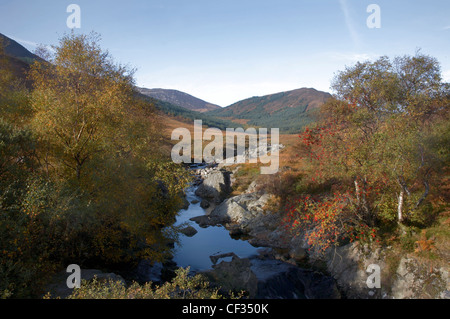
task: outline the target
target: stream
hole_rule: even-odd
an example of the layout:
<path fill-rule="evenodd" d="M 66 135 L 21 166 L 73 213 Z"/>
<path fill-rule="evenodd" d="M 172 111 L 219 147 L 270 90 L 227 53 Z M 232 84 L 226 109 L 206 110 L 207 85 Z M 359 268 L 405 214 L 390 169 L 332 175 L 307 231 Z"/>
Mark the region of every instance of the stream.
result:
<path fill-rule="evenodd" d="M 181 209 L 176 219 L 175 226 L 181 226 L 182 229 L 188 226 L 194 228 L 197 232 L 191 236 L 185 235 L 193 233 L 188 231 L 179 234 L 179 239 L 173 248 L 171 261 L 178 267 L 186 268 L 190 267 L 191 274 L 200 273 L 211 270 L 220 282 L 220 286 L 232 289 L 244 290 L 248 292 L 250 298 L 292 299 L 303 298 L 340 298 L 340 294 L 333 278 L 319 273 L 313 270 L 303 269 L 291 263 L 287 263 L 265 254 L 272 250 L 268 247 L 256 247 L 250 244 L 247 240 L 231 237 L 229 232 L 224 226 L 215 226 L 201 227 L 190 218 L 206 215 L 206 210 L 200 206 L 202 199 L 194 193 L 199 186 L 191 186 L 185 190 L 186 200 L 190 203 L 187 209 Z M 157 282 L 161 280 L 164 268 L 163 264 L 159 263 L 153 264 L 148 261 L 142 261 L 136 270 L 142 281 L 150 281 Z"/>
<path fill-rule="evenodd" d="M 182 210 L 176 220 L 175 226 L 187 222 L 198 231 L 194 236 L 190 237 L 180 234 L 180 243 L 175 245 L 173 260 L 180 267 L 185 267 L 190 266 L 191 271 L 196 272 L 211 269 L 212 263 L 210 256 L 232 252 L 241 258 L 246 258 L 258 254 L 258 248 L 253 246 L 245 240 L 232 238 L 227 230 L 222 226 L 210 226 L 206 228 L 202 228 L 196 223 L 188 219 L 205 214 L 205 210 L 200 206 L 201 198 L 195 195 L 196 186 L 191 186 L 186 191 L 186 199 L 191 203 L 187 210 Z M 231 257 L 225 257 L 220 260 L 228 261 L 231 260 Z M 196 199 L 199 203 L 192 204 Z"/>

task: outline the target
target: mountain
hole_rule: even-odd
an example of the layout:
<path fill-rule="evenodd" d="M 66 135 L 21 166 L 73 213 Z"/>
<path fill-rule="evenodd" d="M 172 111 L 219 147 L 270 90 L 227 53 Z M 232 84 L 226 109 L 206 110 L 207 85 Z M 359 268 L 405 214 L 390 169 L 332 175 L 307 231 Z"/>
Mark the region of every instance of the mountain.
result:
<path fill-rule="evenodd" d="M 295 90 L 277 93 L 259 97 L 254 97 L 243 100 L 221 109 L 207 112 L 206 114 L 232 120 L 236 122 L 245 123 L 251 126 L 256 126 L 270 128 L 280 128 L 280 131 L 286 133 L 295 133 L 314 120 L 314 115 L 322 104 L 332 96 L 328 93 L 311 88 L 301 88 Z"/>
<path fill-rule="evenodd" d="M 22 80 L 29 87 L 31 85 L 27 79 L 27 74 L 29 70 L 32 63 L 37 60 L 43 60 L 29 51 L 24 47 L 12 39 L 0 33 L 0 42 L 4 48 L 5 57 L 8 64 L 11 68 L 15 77 Z"/>
<path fill-rule="evenodd" d="M 204 114 L 190 108 L 196 108 L 201 111 L 219 108 L 221 107 L 206 102 L 189 95 L 185 93 L 173 90 L 149 90 L 144 88 L 136 88 L 138 96 L 154 105 L 162 113 L 172 117 L 177 117 L 184 121 L 187 120 L 192 122 L 197 119 L 202 120 L 204 125 L 224 129 L 228 127 L 238 127 L 236 123 Z M 41 61 L 43 60 L 29 51 L 24 47 L 12 39 L 0 33 L 0 41 L 4 47 L 5 56 L 7 65 L 11 68 L 16 77 L 24 81 L 27 86 L 31 88 L 31 83 L 28 81 L 27 76 L 31 64 L 36 60 Z M 164 96 L 169 99 L 176 101 L 184 101 L 184 106 L 189 105 L 189 107 L 183 107 L 164 100 Z M 159 98 L 155 98 L 150 95 L 152 91 L 157 93 Z"/>
<path fill-rule="evenodd" d="M 26 63 L 26 64 L 30 64 L 34 62 L 36 60 L 41 60 L 39 57 L 32 53 L 24 47 L 14 40 L 0 33 L 0 41 L 2 41 L 5 47 L 4 48 L 5 54 L 10 57 L 20 60 Z"/>
<path fill-rule="evenodd" d="M 154 104 L 156 108 L 167 115 L 190 121 L 197 119 L 203 120 L 203 124 L 212 127 L 217 127 L 221 129 L 236 127 L 255 127 L 280 128 L 281 133 L 297 133 L 314 120 L 314 115 L 318 109 L 331 95 L 327 93 L 310 88 L 305 88 L 257 97 L 249 98 L 235 103 L 225 108 L 207 102 L 186 93 L 175 90 L 161 89 L 136 88 L 139 95 Z M 4 44 L 6 56 L 16 75 L 23 80 L 29 86 L 26 76 L 32 62 L 41 59 L 13 40 L 0 33 L 0 41 Z"/>
<path fill-rule="evenodd" d="M 205 112 L 213 110 L 221 109 L 221 107 L 217 105 L 209 103 L 186 93 L 180 91 L 168 89 L 156 89 L 138 88 L 138 91 L 143 94 L 165 102 L 168 102 L 175 105 L 194 111 L 201 112 Z"/>
<path fill-rule="evenodd" d="M 226 119 L 223 119 L 203 113 L 187 109 L 183 107 L 164 101 L 149 96 L 142 93 L 138 88 L 136 94 L 141 98 L 147 101 L 164 114 L 171 117 L 176 118 L 182 121 L 188 121 L 193 124 L 194 120 L 202 120 L 202 124 L 211 127 L 220 128 L 218 129 L 224 130 L 228 128 L 242 127 L 238 124 Z"/>

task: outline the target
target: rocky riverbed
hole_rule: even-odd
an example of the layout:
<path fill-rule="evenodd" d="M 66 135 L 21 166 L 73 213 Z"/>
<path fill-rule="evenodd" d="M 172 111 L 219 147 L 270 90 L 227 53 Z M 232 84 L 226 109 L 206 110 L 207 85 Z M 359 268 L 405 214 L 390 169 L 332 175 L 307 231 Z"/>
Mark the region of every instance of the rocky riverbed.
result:
<path fill-rule="evenodd" d="M 282 215 L 278 212 L 269 211 L 266 207 L 271 197 L 271 195 L 263 191 L 258 191 L 255 182 L 250 185 L 245 193 L 231 197 L 227 197 L 231 190 L 232 184 L 232 173 L 223 169 L 214 168 L 216 169 L 209 169 L 206 175 L 201 169 L 197 176 L 202 176 L 203 181 L 198 188 L 195 193 L 205 201 L 207 209 L 204 215 L 200 215 L 190 219 L 203 227 L 222 225 L 229 231 L 232 236 L 240 236 L 246 238 L 253 246 L 273 248 L 281 254 L 276 254 L 277 258 L 294 263 L 301 262 L 306 256 L 306 247 L 299 237 L 292 238 L 286 235 L 282 228 L 281 223 Z"/>
<path fill-rule="evenodd" d="M 305 269 L 298 267 L 297 262 L 301 262 L 306 256 L 305 250 L 298 246 L 298 242 L 282 237 L 278 227 L 281 216 L 277 213 L 264 209 L 271 195 L 256 190 L 254 182 L 249 188 L 247 192 L 237 196 L 229 197 L 232 187 L 232 172 L 216 167 L 209 167 L 196 170 L 197 182 L 198 187 L 194 194 L 202 199 L 202 207 L 206 207 L 203 214 L 189 218 L 203 228 L 222 226 L 229 231 L 231 236 L 244 238 L 255 247 L 261 247 L 259 253 L 245 258 L 240 257 L 231 250 L 221 254 L 209 256 L 213 264 L 211 269 L 202 272 L 212 282 L 222 287 L 225 291 L 232 290 L 237 291 L 244 290 L 248 292 L 250 298 L 340 298 L 340 293 L 333 278 L 317 271 Z"/>
<path fill-rule="evenodd" d="M 212 267 L 201 271 L 211 282 L 225 290 L 247 291 L 249 298 L 400 298 L 439 298 L 450 299 L 449 267 L 425 263 L 413 255 L 396 256 L 396 262 L 392 261 L 393 253 L 390 246 L 374 250 L 359 246 L 357 242 L 330 250 L 320 258 L 309 252 L 308 247 L 301 236 L 291 237 L 284 232 L 280 222 L 282 215 L 266 208 L 271 195 L 259 190 L 255 182 L 251 184 L 245 193 L 230 197 L 233 180 L 233 172 L 214 166 L 194 169 L 196 180 L 194 184 L 196 199 L 190 201 L 186 199 L 186 211 L 192 205 L 200 204 L 199 215 L 190 217 L 190 221 L 194 222 L 201 228 L 223 227 L 231 236 L 245 238 L 251 245 L 262 248 L 256 253 L 242 258 L 231 249 L 222 248 L 220 253 L 208 255 Z M 151 281 L 159 283 L 170 279 L 174 269 L 179 266 L 173 261 L 153 264 L 143 260 L 137 267 L 125 276 L 141 282 Z M 367 270 L 370 265 L 378 265 L 381 269 L 381 288 L 368 288 L 367 281 L 369 274 Z M 52 288 L 62 295 L 67 294 L 64 273 Z M 199 236 L 199 227 L 186 226 L 181 233 L 188 238 Z M 106 278 L 122 278 L 112 274 L 104 274 L 96 270 L 83 271 L 88 277 L 95 273 Z M 192 247 L 198 250 L 202 247 Z"/>
<path fill-rule="evenodd" d="M 232 197 L 228 196 L 232 186 L 233 173 L 216 167 L 198 171 L 200 185 L 195 194 L 202 198 L 207 209 L 205 214 L 190 219 L 203 227 L 222 225 L 234 236 L 244 237 L 254 246 L 266 248 L 264 253 L 254 257 L 243 259 L 233 256 L 232 261 L 223 261 L 213 266 L 213 270 L 205 273 L 213 280 L 232 288 L 243 284 L 252 297 L 309 298 L 337 298 L 341 296 L 348 298 L 450 298 L 449 266 L 425 263 L 413 255 L 398 256 L 397 261 L 393 263 L 391 247 L 380 248 L 373 250 L 368 247 L 360 247 L 357 242 L 328 250 L 324 256 L 318 256 L 308 251 L 309 246 L 305 242 L 302 236 L 292 237 L 284 232 L 280 222 L 282 217 L 280 213 L 267 210 L 266 207 L 271 195 L 259 190 L 254 181 L 245 193 Z M 370 288 L 366 283 L 371 272 L 367 270 L 370 265 L 378 265 L 381 269 L 381 288 Z M 317 285 L 311 290 L 301 288 L 313 283 L 313 277 Z M 277 289 L 277 285 L 283 286 L 282 293 Z M 268 290 L 260 290 L 268 286 Z"/>

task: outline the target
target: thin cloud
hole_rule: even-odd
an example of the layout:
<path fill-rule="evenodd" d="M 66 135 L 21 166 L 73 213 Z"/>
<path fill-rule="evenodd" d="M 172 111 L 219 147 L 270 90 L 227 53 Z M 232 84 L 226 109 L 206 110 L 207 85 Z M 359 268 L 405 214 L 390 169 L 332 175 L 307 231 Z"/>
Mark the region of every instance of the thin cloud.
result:
<path fill-rule="evenodd" d="M 34 42 L 26 40 L 21 39 L 16 37 L 10 36 L 11 39 L 15 40 L 15 41 L 20 43 L 26 45 L 36 48 L 38 47 L 38 44 Z"/>
<path fill-rule="evenodd" d="M 355 46 L 358 47 L 360 46 L 360 39 L 359 35 L 356 30 L 350 11 L 347 0 L 339 0 L 340 6 L 345 18 L 345 22 L 351 38 Z"/>
<path fill-rule="evenodd" d="M 30 41 L 22 39 L 16 37 L 10 36 L 10 38 L 26 46 L 32 47 L 33 49 L 33 51 L 39 47 L 41 45 L 35 42 Z M 42 45 L 49 51 L 54 53 L 55 51 L 51 46 L 47 45 Z"/>

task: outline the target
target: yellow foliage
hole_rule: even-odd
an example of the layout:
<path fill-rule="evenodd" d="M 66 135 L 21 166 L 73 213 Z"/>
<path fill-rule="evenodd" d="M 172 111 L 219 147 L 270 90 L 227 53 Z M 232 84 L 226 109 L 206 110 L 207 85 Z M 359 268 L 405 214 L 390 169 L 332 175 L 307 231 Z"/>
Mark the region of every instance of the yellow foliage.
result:
<path fill-rule="evenodd" d="M 425 251 L 432 251 L 432 252 L 436 251 L 435 242 L 433 238 L 429 239 L 427 239 L 426 232 L 426 230 L 422 230 L 421 234 L 421 238 L 417 241 L 415 243 L 416 246 L 415 253 L 417 253 Z"/>

